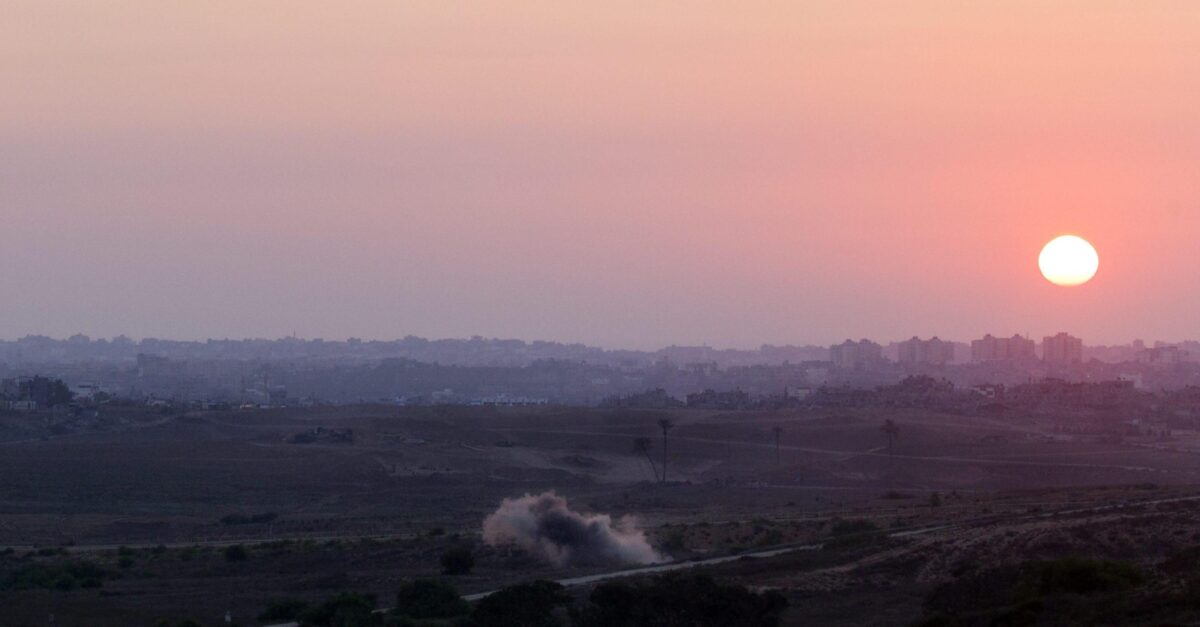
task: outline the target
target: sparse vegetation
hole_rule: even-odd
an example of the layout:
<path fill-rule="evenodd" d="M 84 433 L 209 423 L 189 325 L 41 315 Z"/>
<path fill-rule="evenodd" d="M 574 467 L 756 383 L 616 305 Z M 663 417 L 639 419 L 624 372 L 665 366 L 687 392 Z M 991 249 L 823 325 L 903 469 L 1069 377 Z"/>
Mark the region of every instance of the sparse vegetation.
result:
<path fill-rule="evenodd" d="M 88 561 L 68 561 L 56 564 L 32 563 L 22 565 L 0 580 L 0 590 L 32 590 L 37 589 L 67 591 L 79 588 L 100 588 L 104 580 L 112 578 L 113 574 Z"/>
<path fill-rule="evenodd" d="M 401 584 L 396 596 L 396 606 L 392 613 L 396 615 L 417 619 L 442 619 L 465 615 L 469 610 L 469 606 L 461 598 L 457 590 L 448 583 L 436 580 L 421 579 Z"/>

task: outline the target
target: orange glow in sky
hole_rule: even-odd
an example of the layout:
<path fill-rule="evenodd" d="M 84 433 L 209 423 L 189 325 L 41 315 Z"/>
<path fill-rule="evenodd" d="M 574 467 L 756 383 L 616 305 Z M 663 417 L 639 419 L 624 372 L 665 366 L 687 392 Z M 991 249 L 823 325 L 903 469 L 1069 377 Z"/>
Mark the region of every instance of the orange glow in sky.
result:
<path fill-rule="evenodd" d="M 7 1 L 0 25 L 0 294 L 0 338 L 30 333 L 196 337 L 493 336 L 566 340 L 636 348 L 682 343 L 742 346 L 937 335 L 954 339 L 1067 330 L 1091 343 L 1193 338 L 1200 293 L 1194 260 L 1200 217 L 1200 3 L 1127 1 L 689 3 L 439 2 L 60 2 Z M 1084 233 L 1104 257 L 1104 269 L 1083 289 L 1061 289 L 1043 280 L 1029 262 L 1060 233 Z"/>

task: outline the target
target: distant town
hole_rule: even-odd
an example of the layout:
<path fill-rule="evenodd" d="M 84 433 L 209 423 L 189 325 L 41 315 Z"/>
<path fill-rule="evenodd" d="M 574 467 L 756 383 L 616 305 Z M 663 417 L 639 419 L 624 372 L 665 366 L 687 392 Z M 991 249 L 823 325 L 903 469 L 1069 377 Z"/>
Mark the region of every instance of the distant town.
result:
<path fill-rule="evenodd" d="M 579 344 L 495 339 L 428 340 L 414 336 L 395 341 L 278 339 L 183 341 L 126 338 L 94 339 L 80 335 L 61 340 L 38 336 L 0 342 L 0 411 L 76 410 L 112 402 L 201 408 L 302 406 L 377 403 L 401 405 L 481 405 L 672 406 L 743 408 L 819 402 L 894 385 L 919 376 L 951 389 L 991 398 L 1001 389 L 1044 382 L 1104 383 L 1144 392 L 1177 391 L 1200 385 L 1200 342 L 1092 346 L 1066 332 L 1041 338 L 985 335 L 968 343 L 915 337 L 885 345 L 868 339 L 850 340 L 829 347 L 764 345 L 756 350 L 717 349 L 701 346 L 674 346 L 655 351 L 609 350 Z"/>

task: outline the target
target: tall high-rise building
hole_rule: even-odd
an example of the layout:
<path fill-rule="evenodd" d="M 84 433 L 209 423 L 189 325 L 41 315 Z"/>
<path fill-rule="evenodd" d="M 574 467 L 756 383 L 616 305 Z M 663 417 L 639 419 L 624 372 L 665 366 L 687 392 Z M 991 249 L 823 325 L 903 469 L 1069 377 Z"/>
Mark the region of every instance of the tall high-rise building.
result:
<path fill-rule="evenodd" d="M 882 346 L 869 340 L 863 339 L 857 342 L 848 339 L 844 342 L 830 348 L 831 360 L 835 369 L 860 371 L 869 370 L 880 365 L 884 362 Z"/>
<path fill-rule="evenodd" d="M 1036 343 L 1031 339 L 1016 335 L 1007 338 L 997 337 L 987 334 L 982 339 L 971 341 L 971 356 L 973 362 L 995 362 L 999 361 L 1010 362 L 1030 361 L 1036 358 Z"/>
<path fill-rule="evenodd" d="M 953 361 L 954 357 L 954 347 L 951 342 L 943 341 L 935 336 L 928 340 L 922 340 L 916 336 L 898 344 L 898 361 L 903 364 L 914 365 L 944 365 Z"/>
<path fill-rule="evenodd" d="M 1042 358 L 1046 363 L 1055 364 L 1076 364 L 1082 362 L 1082 354 L 1083 344 L 1082 339 L 1073 336 L 1061 331 L 1057 335 L 1044 337 L 1042 343 Z"/>

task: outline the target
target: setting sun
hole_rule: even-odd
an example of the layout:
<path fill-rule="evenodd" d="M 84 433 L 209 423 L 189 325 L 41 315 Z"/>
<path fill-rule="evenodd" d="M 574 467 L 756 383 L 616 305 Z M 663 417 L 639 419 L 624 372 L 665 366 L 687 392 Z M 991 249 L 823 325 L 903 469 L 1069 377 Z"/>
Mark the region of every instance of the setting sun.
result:
<path fill-rule="evenodd" d="M 1038 265 L 1044 277 L 1052 283 L 1062 286 L 1079 286 L 1091 280 L 1098 269 L 1099 259 L 1095 248 L 1085 240 L 1075 235 L 1064 235 L 1055 238 L 1045 245 L 1039 256 Z"/>

